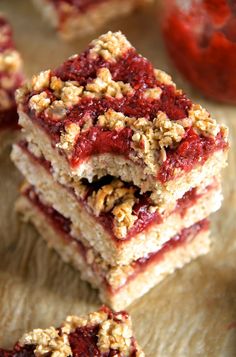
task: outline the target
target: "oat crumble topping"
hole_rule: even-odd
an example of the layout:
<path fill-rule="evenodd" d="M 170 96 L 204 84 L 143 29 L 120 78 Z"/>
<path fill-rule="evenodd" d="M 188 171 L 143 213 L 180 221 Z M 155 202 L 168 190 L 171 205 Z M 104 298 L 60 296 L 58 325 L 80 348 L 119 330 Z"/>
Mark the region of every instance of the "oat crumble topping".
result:
<path fill-rule="evenodd" d="M 159 87 L 155 87 L 157 88 L 149 88 L 144 91 L 144 95 L 143 93 L 145 99 L 153 99 L 155 100 L 160 99 L 162 93 L 162 89 Z"/>
<path fill-rule="evenodd" d="M 48 108 L 51 102 L 50 98 L 48 96 L 46 91 L 44 91 L 39 94 L 37 94 L 31 97 L 29 103 L 30 109 L 34 110 L 38 113 L 42 112 L 44 109 Z"/>
<path fill-rule="evenodd" d="M 98 335 L 98 345 L 100 350 L 104 353 L 108 352 L 112 349 L 117 350 L 125 356 L 129 356 L 131 348 L 132 339 L 132 333 L 131 324 L 129 319 L 124 322 L 121 321 L 117 322 L 113 320 L 109 319 L 101 323 Z"/>
<path fill-rule="evenodd" d="M 124 94 L 125 95 L 130 94 L 134 91 L 129 83 L 125 84 L 124 82 L 120 81 L 117 82 L 112 80 L 112 76 L 108 68 L 100 68 L 97 72 L 97 78 L 94 79 L 91 83 L 87 84 L 86 89 L 84 93 L 84 95 L 92 97 L 93 96 L 97 97 L 101 97 L 105 95 L 108 96 L 116 98 L 122 98 Z"/>
<path fill-rule="evenodd" d="M 49 353 L 53 357 L 67 357 L 73 354 L 72 353 L 68 339 L 68 335 L 64 333 L 60 335 L 58 330 L 53 327 L 44 330 L 40 329 L 36 329 L 31 332 L 25 334 L 19 341 L 20 345 L 36 345 L 34 352 L 36 356 L 41 356 L 45 355 Z"/>
<path fill-rule="evenodd" d="M 72 107 L 75 105 L 80 101 L 81 97 L 80 97 L 83 91 L 83 87 L 78 85 L 78 82 L 68 81 L 64 83 L 64 85 L 61 90 L 61 99 L 64 103 L 67 109 L 68 108 Z"/>
<path fill-rule="evenodd" d="M 189 112 L 189 116 L 192 120 L 193 122 L 193 127 L 201 134 L 206 136 L 210 136 L 214 137 L 218 134 L 220 130 L 220 126 L 216 121 L 215 119 L 211 118 L 210 114 L 203 108 L 199 105 L 194 104 L 196 105 L 193 105 Z"/>
<path fill-rule="evenodd" d="M 66 113 L 66 108 L 64 102 L 61 100 L 55 100 L 45 111 L 45 116 L 48 117 L 53 120 L 57 121 L 61 120 L 65 117 L 67 112 Z"/>
<path fill-rule="evenodd" d="M 94 191 L 88 199 L 88 204 L 93 210 L 94 214 L 98 216 L 103 212 L 107 212 L 111 211 L 114 216 L 114 232 L 117 237 L 121 239 L 125 237 L 128 231 L 133 225 L 137 218 L 137 216 L 133 214 L 133 207 L 137 200 L 135 196 L 136 189 L 133 187 L 126 187 L 122 181 L 118 179 L 114 179 L 110 184 L 105 185 L 96 192 Z"/>
<path fill-rule="evenodd" d="M 91 46 L 90 53 L 91 57 L 99 55 L 101 56 L 106 60 L 114 60 L 118 57 L 122 56 L 122 54 L 126 52 L 129 48 L 133 48 L 129 42 L 126 38 L 120 31 L 113 34 L 110 30 L 109 32 L 103 35 L 102 35 L 97 39 L 91 42 Z"/>
<path fill-rule="evenodd" d="M 76 140 L 76 139 L 80 132 L 80 127 L 78 124 L 74 123 L 70 123 L 66 125 L 65 126 L 65 134 L 64 132 L 61 136 L 61 140 L 59 144 L 57 146 L 62 149 L 66 150 L 70 150 L 73 146 Z"/>
<path fill-rule="evenodd" d="M 170 75 L 163 71 L 159 69 L 155 69 L 154 71 L 156 78 L 160 83 L 168 85 L 172 85 L 172 86 L 176 87 L 175 83 L 172 81 L 172 77 Z"/>
<path fill-rule="evenodd" d="M 107 313 L 101 310 L 97 312 L 94 312 L 88 314 L 88 315 L 80 317 L 74 316 L 68 316 L 64 322 L 63 321 L 62 327 L 61 329 L 63 333 L 69 334 L 73 332 L 78 328 L 86 326 L 92 326 L 100 324 L 104 322 L 108 317 Z"/>
<path fill-rule="evenodd" d="M 113 109 L 107 109 L 109 110 L 105 112 L 104 115 L 100 115 L 98 118 L 98 125 L 111 130 L 117 130 L 122 129 L 127 126 L 130 126 L 135 120 L 135 118 L 131 118 L 124 115 L 123 113 L 114 111 Z"/>
<path fill-rule="evenodd" d="M 10 73 L 19 71 L 22 65 L 21 57 L 17 51 L 12 49 L 9 49 L 0 54 L 0 71 L 8 72 Z"/>
<path fill-rule="evenodd" d="M 31 82 L 32 90 L 36 91 L 40 91 L 44 89 L 49 87 L 50 80 L 50 76 L 51 72 L 50 70 L 45 70 L 47 71 L 41 71 L 38 75 L 34 75 Z"/>

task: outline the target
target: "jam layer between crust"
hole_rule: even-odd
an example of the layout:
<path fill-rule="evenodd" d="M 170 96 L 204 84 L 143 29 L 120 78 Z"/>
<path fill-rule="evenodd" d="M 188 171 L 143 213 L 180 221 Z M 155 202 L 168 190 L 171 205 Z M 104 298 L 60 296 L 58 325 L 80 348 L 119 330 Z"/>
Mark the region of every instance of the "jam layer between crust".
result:
<path fill-rule="evenodd" d="M 100 215 L 96 215 L 95 209 L 96 201 L 91 201 L 93 204 L 89 204 L 91 199 L 95 194 L 99 200 L 99 192 L 103 190 L 102 194 L 105 196 L 105 189 L 110 190 L 111 188 L 110 184 L 115 180 L 111 177 L 108 176 L 90 183 L 84 179 L 82 183 L 84 187 L 83 194 L 80 198 L 74 193 L 73 189 L 70 189 L 64 186 L 62 186 L 74 194 L 79 203 L 83 205 L 84 207 L 96 220 L 111 236 L 118 244 L 124 242 L 124 243 L 133 238 L 138 234 L 148 229 L 153 225 L 161 224 L 167 216 L 156 211 L 157 210 L 152 211 L 152 202 L 148 193 L 144 194 L 141 194 L 139 189 L 135 186 L 130 184 L 124 183 L 123 189 L 126 190 L 132 189 L 134 190 L 133 194 L 135 199 L 132 209 L 131 215 L 136 218 L 133 225 L 129 228 L 126 235 L 121 239 L 116 236 L 114 227 L 115 225 L 115 216 L 113 213 L 121 203 L 121 197 L 115 202 L 111 209 L 107 209 L 98 213 Z M 213 182 L 212 184 L 205 188 L 204 192 L 199 192 L 197 187 L 185 193 L 183 197 L 177 200 L 175 209 L 168 214 L 178 213 L 183 219 L 187 210 L 192 206 L 205 194 L 216 187 L 217 183 Z M 34 161 L 44 167 L 47 172 L 51 174 L 52 170 L 51 164 L 42 157 L 37 157 L 29 150 L 27 142 L 21 141 L 18 145 Z M 131 196 L 125 196 L 123 200 L 129 200 Z M 107 196 L 107 200 L 112 198 Z"/>

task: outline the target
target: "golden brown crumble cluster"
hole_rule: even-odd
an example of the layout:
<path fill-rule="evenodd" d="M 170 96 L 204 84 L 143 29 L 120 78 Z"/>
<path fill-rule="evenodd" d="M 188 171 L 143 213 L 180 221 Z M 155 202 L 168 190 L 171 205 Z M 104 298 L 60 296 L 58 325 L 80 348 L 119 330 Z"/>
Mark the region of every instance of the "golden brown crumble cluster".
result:
<path fill-rule="evenodd" d="M 60 335 L 58 330 L 53 327 L 44 330 L 40 329 L 36 329 L 31 332 L 25 334 L 19 341 L 20 345 L 36 345 L 34 352 L 36 356 L 42 356 L 50 353 L 52 357 L 64 357 L 71 356 L 72 354 L 68 338 L 68 335 L 64 333 Z"/>
<path fill-rule="evenodd" d="M 114 227 L 113 229 L 116 236 L 121 239 L 125 237 L 128 231 L 133 225 L 137 218 L 137 216 L 133 215 L 133 207 L 137 200 L 135 196 L 136 191 L 135 187 L 126 187 L 124 183 L 120 179 L 115 179 L 109 184 L 105 185 L 96 192 L 94 191 L 92 195 L 88 199 L 88 205 L 92 208 L 94 213 L 98 216 L 102 213 L 109 212 L 111 211 L 114 216 Z"/>
<path fill-rule="evenodd" d="M 68 338 L 69 334 L 74 332 L 77 328 L 86 327 L 84 326 L 91 327 L 99 325 L 97 346 L 101 353 L 107 353 L 112 349 L 117 351 L 117 356 L 129 356 L 132 351 L 132 347 L 133 337 L 130 317 L 121 313 L 116 313 L 113 319 L 107 311 L 101 309 L 100 311 L 91 313 L 84 317 L 68 316 L 61 326 L 61 332 L 53 327 L 46 329 L 36 329 L 31 332 L 27 333 L 20 339 L 19 343 L 21 346 L 28 345 L 35 345 L 34 353 L 38 357 L 46 355 L 49 353 L 53 357 L 67 357 L 72 356 L 72 353 Z M 138 357 L 144 357 L 144 353 L 140 349 L 138 345 L 136 355 Z"/>
<path fill-rule="evenodd" d="M 90 52 L 91 56 L 98 56 L 98 55 L 102 56 L 105 60 L 114 60 L 119 57 L 129 49 L 133 47 L 132 46 L 125 36 L 120 32 L 112 33 L 110 30 L 109 32 L 103 35 L 102 35 L 91 43 L 91 48 Z"/>
<path fill-rule="evenodd" d="M 112 319 L 108 319 L 103 322 L 100 327 L 98 334 L 98 347 L 102 353 L 106 353 L 113 349 L 119 351 L 122 355 L 126 356 L 130 355 L 132 340 L 132 333 L 131 322 L 129 318 L 124 321 L 122 314 L 116 316 L 116 320 L 118 320 L 118 322 Z"/>
<path fill-rule="evenodd" d="M 209 113 L 199 105 L 193 105 L 189 111 L 188 117 L 180 120 L 172 120 L 167 117 L 166 113 L 159 111 L 153 121 L 142 118 L 129 117 L 119 112 L 109 109 L 102 115 L 97 118 L 97 125 L 101 126 L 110 130 L 119 130 L 126 127 L 132 128 L 133 133 L 131 145 L 133 150 L 129 157 L 136 162 L 142 160 L 146 165 L 149 172 L 156 173 L 160 164 L 166 160 L 166 149 L 170 147 L 173 148 L 183 139 L 188 128 L 193 127 L 200 135 L 215 137 L 223 127 L 210 117 Z M 79 85 L 77 81 L 63 81 L 59 78 L 52 76 L 50 71 L 41 72 L 38 76 L 34 76 L 31 82 L 18 92 L 17 98 L 20 104 L 27 92 L 35 91 L 39 93 L 32 96 L 29 102 L 29 107 L 39 113 L 44 112 L 45 116 L 50 118 L 56 121 L 65 118 L 68 109 L 79 103 L 83 97 L 99 98 L 104 97 L 120 98 L 131 95 L 134 91 L 130 84 L 119 81 L 114 81 L 108 68 L 101 68 L 97 70 L 97 77 L 91 82 L 84 87 Z M 95 57 L 99 55 L 103 57 L 108 61 L 116 61 L 116 59 L 132 47 L 124 35 L 119 32 L 116 33 L 108 32 L 92 42 L 90 48 L 90 56 Z M 69 156 L 79 135 L 83 132 L 87 130 L 93 125 L 92 120 L 88 115 L 82 128 L 76 123 L 65 125 L 65 131 L 61 133 L 61 137 L 58 147 L 66 151 Z M 143 93 L 144 98 L 155 100 L 160 98 L 162 94 L 162 89 L 158 87 L 146 89 Z M 156 69 L 155 74 L 158 81 L 163 84 L 175 86 L 170 76 L 164 72 Z M 50 88 L 57 99 L 52 102 L 45 89 Z M 175 89 L 177 94 L 182 91 Z"/>

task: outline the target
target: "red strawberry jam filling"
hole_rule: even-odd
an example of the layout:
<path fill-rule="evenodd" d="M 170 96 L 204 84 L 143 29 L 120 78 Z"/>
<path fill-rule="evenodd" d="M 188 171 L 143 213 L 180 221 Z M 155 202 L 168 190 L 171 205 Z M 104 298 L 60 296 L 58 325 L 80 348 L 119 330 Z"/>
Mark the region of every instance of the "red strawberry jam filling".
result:
<path fill-rule="evenodd" d="M 178 234 L 171 239 L 163 245 L 161 249 L 154 253 L 151 253 L 144 258 L 141 258 L 131 264 L 134 269 L 134 271 L 127 279 L 122 286 L 115 290 L 109 285 L 105 278 L 104 282 L 109 290 L 114 293 L 132 279 L 139 273 L 143 271 L 147 268 L 149 264 L 156 263 L 164 259 L 166 254 L 172 250 L 176 249 L 187 243 L 193 239 L 198 233 L 208 229 L 209 227 L 209 222 L 206 218 L 188 228 L 184 229 Z M 70 228 L 71 222 L 51 207 L 47 206 L 41 202 L 39 198 L 32 187 L 26 191 L 24 193 L 28 200 L 30 200 L 43 214 L 48 221 L 63 239 L 65 242 L 69 242 L 73 241 L 77 244 L 77 248 L 79 252 L 83 257 L 86 262 L 86 253 L 88 249 L 79 241 L 73 238 L 70 234 Z M 100 272 L 99 267 L 96 266 L 96 263 L 92 263 L 92 268 L 95 273 Z"/>
<path fill-rule="evenodd" d="M 193 129 L 189 129 L 185 138 L 181 142 L 175 150 L 171 149 L 167 149 L 167 158 L 160 168 L 158 175 L 159 180 L 163 183 L 172 179 L 176 177 L 175 170 L 179 170 L 187 172 L 197 165 L 203 165 L 210 156 L 216 151 L 221 150 L 227 149 L 228 144 L 225 140 L 223 133 L 222 134 L 221 130 L 215 138 L 202 136 L 197 134 Z"/>

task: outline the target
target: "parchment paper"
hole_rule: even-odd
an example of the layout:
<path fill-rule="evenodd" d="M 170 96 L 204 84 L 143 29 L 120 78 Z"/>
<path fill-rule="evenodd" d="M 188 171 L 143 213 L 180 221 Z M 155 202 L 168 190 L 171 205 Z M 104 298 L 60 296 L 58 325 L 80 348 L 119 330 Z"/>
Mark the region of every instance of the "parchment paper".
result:
<path fill-rule="evenodd" d="M 109 29 L 122 30 L 143 55 L 150 59 L 158 67 L 169 71 L 177 82 L 195 100 L 206 106 L 213 115 L 229 125 L 231 134 L 231 149 L 229 165 L 224 174 L 224 189 L 225 199 L 222 209 L 212 219 L 213 237 L 213 246 L 210 254 L 192 263 L 166 280 L 128 308 L 133 320 L 134 330 L 147 355 L 151 357 L 188 356 L 220 356 L 227 357 L 236 356 L 236 223 L 235 161 L 236 107 L 217 104 L 203 99 L 199 94 L 193 92 L 172 68 L 164 51 L 157 25 L 157 18 L 152 9 L 142 14 L 136 14 L 108 25 L 98 33 L 86 38 L 67 44 L 58 39 L 50 28 L 42 20 L 31 4 L 31 0 L 0 0 L 0 10 L 5 12 L 13 25 L 17 45 L 23 56 L 27 75 L 58 65 L 67 57 L 82 50 L 93 37 Z M 62 262 L 55 252 L 49 250 L 32 227 L 20 222 L 13 209 L 14 202 L 21 179 L 20 175 L 10 162 L 7 151 L 0 158 L 0 346 L 9 347 L 27 330 L 38 327 L 45 327 L 59 324 L 67 314 L 81 314 L 97 308 L 100 304 L 96 291 L 92 290 L 87 283 L 81 281 L 78 272 Z"/>

